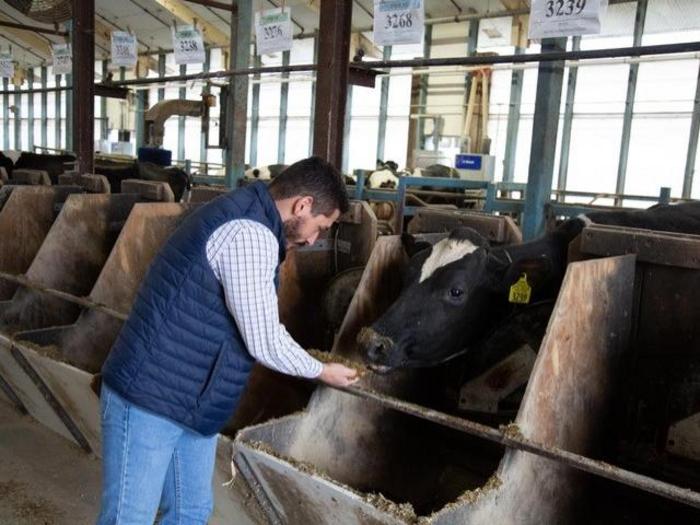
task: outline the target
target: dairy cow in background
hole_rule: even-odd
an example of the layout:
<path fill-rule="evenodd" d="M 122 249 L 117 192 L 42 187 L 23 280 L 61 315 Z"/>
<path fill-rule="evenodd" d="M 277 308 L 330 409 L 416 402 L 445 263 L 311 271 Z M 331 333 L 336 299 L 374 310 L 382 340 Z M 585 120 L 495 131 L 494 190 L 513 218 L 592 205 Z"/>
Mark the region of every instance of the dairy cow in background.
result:
<path fill-rule="evenodd" d="M 257 180 L 272 180 L 289 166 L 285 164 L 272 164 L 270 165 L 257 166 L 252 168 L 246 169 L 244 176 L 248 179 Z"/>

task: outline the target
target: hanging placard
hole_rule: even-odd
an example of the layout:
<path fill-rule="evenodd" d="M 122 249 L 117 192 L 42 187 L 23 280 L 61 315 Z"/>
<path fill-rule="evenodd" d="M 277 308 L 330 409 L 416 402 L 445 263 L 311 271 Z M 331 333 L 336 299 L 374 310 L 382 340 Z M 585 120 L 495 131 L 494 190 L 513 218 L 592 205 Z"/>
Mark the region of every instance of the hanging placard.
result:
<path fill-rule="evenodd" d="M 205 50 L 201 32 L 192 26 L 179 26 L 173 29 L 173 46 L 176 64 L 197 64 L 205 62 Z"/>
<path fill-rule="evenodd" d="M 56 75 L 61 75 L 72 74 L 72 53 L 70 44 L 52 44 L 53 66 L 53 73 Z"/>
<path fill-rule="evenodd" d="M 14 74 L 14 62 L 11 54 L 6 52 L 0 52 L 0 78 L 13 78 Z"/>
<path fill-rule="evenodd" d="M 121 67 L 132 68 L 136 65 L 137 59 L 137 48 L 136 37 L 128 32 L 118 31 L 111 32 L 111 58 L 113 66 Z"/>
<path fill-rule="evenodd" d="M 583 35 L 588 34 L 599 34 L 601 30 L 601 20 L 607 10 L 608 0 L 532 0 L 529 29 L 529 39 L 536 39 Z"/>
<path fill-rule="evenodd" d="M 424 0 L 374 0 L 374 18 L 373 35 L 374 43 L 378 45 L 416 44 L 423 42 L 424 32 Z"/>
<path fill-rule="evenodd" d="M 292 39 L 293 33 L 291 19 L 291 8 L 277 8 L 273 9 L 256 12 L 256 46 L 258 55 L 269 54 L 282 51 L 289 51 L 292 47 Z"/>

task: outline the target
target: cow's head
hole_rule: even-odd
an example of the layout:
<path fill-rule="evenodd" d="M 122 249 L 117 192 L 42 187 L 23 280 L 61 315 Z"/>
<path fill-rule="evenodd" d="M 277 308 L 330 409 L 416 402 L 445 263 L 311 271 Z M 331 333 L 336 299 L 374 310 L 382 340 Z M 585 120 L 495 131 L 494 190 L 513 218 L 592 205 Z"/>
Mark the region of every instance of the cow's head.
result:
<path fill-rule="evenodd" d="M 371 327 L 364 330 L 359 339 L 371 368 L 383 373 L 398 368 L 410 368 L 436 365 L 459 355 L 487 334 L 497 321 L 509 311 L 508 294 L 511 285 L 518 280 L 521 273 L 527 272 L 534 289 L 550 271 L 551 263 L 546 257 L 524 258 L 513 263 L 509 253 L 501 249 L 492 249 L 483 237 L 470 228 L 459 228 L 433 246 L 416 241 L 413 237 L 405 235 L 401 238 L 410 260 L 405 276 L 404 287 L 398 299 Z"/>

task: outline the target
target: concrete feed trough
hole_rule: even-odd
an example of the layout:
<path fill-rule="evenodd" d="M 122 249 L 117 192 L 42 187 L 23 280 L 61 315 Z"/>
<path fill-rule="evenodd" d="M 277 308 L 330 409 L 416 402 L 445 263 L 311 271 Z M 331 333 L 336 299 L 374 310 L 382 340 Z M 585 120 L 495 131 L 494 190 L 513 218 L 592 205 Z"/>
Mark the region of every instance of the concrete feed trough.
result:
<path fill-rule="evenodd" d="M 328 389 L 318 389 L 305 412 L 244 430 L 235 441 L 234 459 L 252 486 L 272 523 L 325 524 L 331 515 L 335 524 L 388 524 L 414 522 L 441 524 L 468 523 L 563 523 L 569 521 L 573 501 L 581 486 L 578 472 L 555 462 L 515 450 L 507 450 L 435 424 L 387 410 L 364 399 Z M 612 393 L 612 378 L 629 336 L 634 282 L 634 256 L 578 262 L 570 265 L 515 422 L 518 431 L 533 441 L 585 455 L 596 447 Z M 398 237 L 379 239 L 341 330 L 334 352 L 340 356 L 360 361 L 356 340 L 360 328 L 370 324 L 387 308 L 400 289 L 398 276 L 406 259 Z M 429 371 L 414 371 L 395 376 L 364 376 L 362 386 L 403 399 L 420 402 L 421 393 L 432 387 Z"/>
<path fill-rule="evenodd" d="M 95 309 L 83 309 L 68 301 L 21 286 L 0 305 L 0 378 L 11 401 L 48 427 L 89 452 L 101 455 L 99 408 L 94 373 L 99 371 L 122 324 L 119 319 Z M 137 202 L 145 196 L 138 194 L 76 195 L 69 198 L 52 227 L 50 213 L 35 252 L 24 258 L 24 264 L 9 264 L 2 270 L 14 274 L 25 272 L 30 281 L 45 287 L 83 297 L 114 311 L 128 313 L 150 262 L 171 233 L 194 206 L 189 204 Z M 224 486 L 232 477 L 231 440 L 237 428 L 298 410 L 306 405 L 314 386 L 307 382 L 286 379 L 261 367 L 256 367 L 240 406 L 225 435 L 219 436 L 215 480 L 215 509 L 212 523 L 260 523 L 264 518 L 240 475 L 233 484 Z M 369 257 L 376 234 L 376 222 L 363 205 L 347 218 L 339 239 L 356 249 L 335 254 L 322 246 L 290 254 L 281 271 L 280 310 L 293 335 L 301 339 L 315 336 L 301 318 L 309 309 L 309 302 L 320 293 L 318 284 L 329 278 L 334 257 L 342 264 L 356 264 Z M 7 237 L 0 240 L 0 245 L 19 246 L 19 229 L 10 229 Z M 25 214 L 34 205 L 25 200 L 17 203 L 18 210 Z M 20 188 L 18 195 L 25 191 L 50 192 L 52 188 Z"/>

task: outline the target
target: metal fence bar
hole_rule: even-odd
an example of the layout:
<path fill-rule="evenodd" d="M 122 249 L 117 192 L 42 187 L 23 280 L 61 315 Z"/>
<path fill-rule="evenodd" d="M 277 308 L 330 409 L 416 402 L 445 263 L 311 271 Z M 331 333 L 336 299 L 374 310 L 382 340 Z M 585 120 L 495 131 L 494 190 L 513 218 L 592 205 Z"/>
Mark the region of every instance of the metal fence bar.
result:
<path fill-rule="evenodd" d="M 118 311 L 84 297 L 79 297 L 69 293 L 46 287 L 30 280 L 25 277 L 11 274 L 4 272 L 0 272 L 0 279 L 6 280 L 27 288 L 76 304 L 82 307 L 96 310 L 125 322 L 128 316 L 124 313 Z"/>
<path fill-rule="evenodd" d="M 632 63 L 629 70 L 628 83 L 623 121 L 623 126 L 618 167 L 616 190 L 617 193 L 623 193 L 625 188 L 631 130 L 639 67 L 639 63 Z M 638 0 L 635 19 L 634 38 L 633 43 L 635 47 L 640 46 L 642 39 L 648 4 L 647 0 Z"/>
<path fill-rule="evenodd" d="M 390 397 L 369 389 L 357 386 L 332 388 L 364 399 L 370 400 L 382 406 L 499 444 L 506 447 L 527 452 L 556 461 L 577 469 L 648 492 L 700 509 L 700 493 L 627 470 L 602 461 L 593 459 L 552 446 L 538 443 L 516 434 L 444 413 L 402 400 Z"/>

